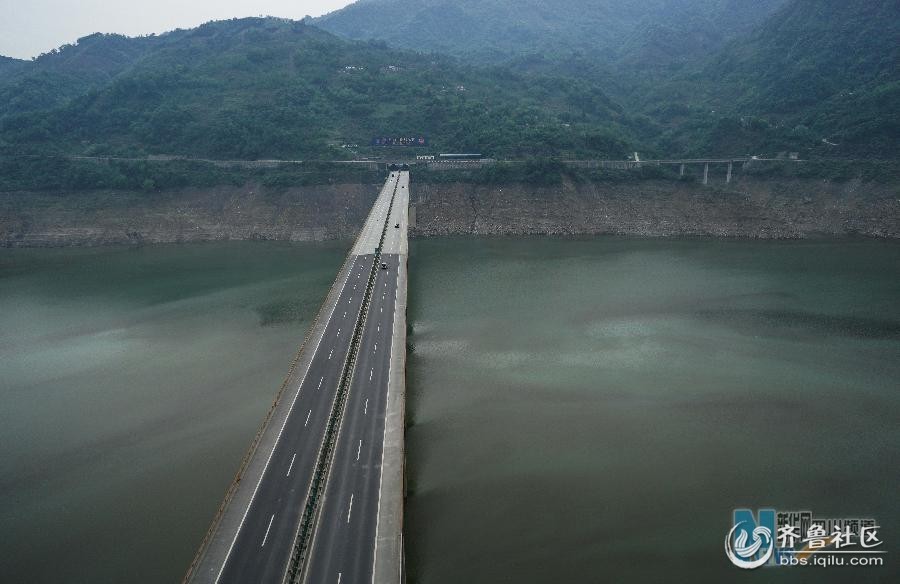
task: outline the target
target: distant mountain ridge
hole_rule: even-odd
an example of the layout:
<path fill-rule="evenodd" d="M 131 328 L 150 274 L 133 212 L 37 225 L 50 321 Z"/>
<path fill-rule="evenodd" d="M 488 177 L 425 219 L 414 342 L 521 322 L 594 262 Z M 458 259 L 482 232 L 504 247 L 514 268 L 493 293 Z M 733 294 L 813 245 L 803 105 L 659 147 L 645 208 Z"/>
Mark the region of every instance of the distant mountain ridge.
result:
<path fill-rule="evenodd" d="M 0 73 L 5 75 L 9 72 L 19 67 L 24 65 L 26 61 L 8 57 L 0 55 Z"/>
<path fill-rule="evenodd" d="M 896 0 L 868 0 L 859 3 L 840 0 L 792 0 L 749 34 L 738 37 L 711 58 L 697 64 L 692 70 L 678 74 L 668 83 L 651 87 L 640 98 L 648 107 L 662 107 L 663 102 L 681 104 L 689 110 L 714 111 L 727 117 L 702 129 L 681 126 L 672 133 L 672 149 L 697 141 L 699 132 L 707 135 L 701 140 L 714 150 L 773 148 L 801 150 L 825 156 L 864 156 L 882 158 L 900 157 L 900 3 Z"/>
<path fill-rule="evenodd" d="M 573 52 L 604 59 L 610 64 L 645 68 L 669 66 L 720 48 L 730 39 L 751 29 L 784 4 L 787 0 L 616 0 L 456 0 L 360 0 L 347 7 L 314 20 L 318 26 L 347 38 L 366 40 L 377 39 L 398 47 L 449 53 L 479 62 L 502 62 L 511 58 L 531 54 L 564 56 Z"/>
<path fill-rule="evenodd" d="M 379 39 L 396 46 L 448 52 L 474 62 L 501 62 L 518 71 L 561 74 L 598 83 L 632 115 L 646 118 L 634 126 L 643 144 L 652 143 L 658 151 L 693 155 L 740 154 L 794 150 L 822 156 L 900 156 L 900 3 L 896 0 L 759 0 L 561 0 L 551 4 L 536 0 L 361 0 L 315 21 L 324 28 L 350 38 Z"/>
<path fill-rule="evenodd" d="M 505 156 L 587 155 L 621 157 L 631 149 L 627 115 L 597 87 L 576 80 L 466 67 L 450 57 L 427 56 L 374 43 L 350 42 L 303 22 L 269 18 L 250 18 L 215 22 L 154 37 L 130 38 L 113 35 L 93 35 L 24 65 L 22 70 L 0 83 L 0 154 L 37 154 L 56 153 L 116 155 L 172 154 L 216 158 L 271 158 L 304 159 L 348 157 L 353 150 L 367 150 L 373 135 L 426 134 L 435 147 Z"/>
<path fill-rule="evenodd" d="M 41 55 L 32 61 L 17 60 L 5 66 L 0 62 L 0 113 L 20 113 L 39 110 L 60 105 L 92 88 L 103 84 L 131 66 L 161 42 L 162 37 L 155 36 L 130 38 L 122 35 L 96 33 L 79 39 L 75 42 Z M 46 91 L 47 87 L 55 87 L 54 93 Z"/>
<path fill-rule="evenodd" d="M 533 0 L 522 0 L 518 12 L 510 0 L 462 0 L 446 9 L 436 0 L 365 0 L 347 8 L 374 10 L 367 31 L 387 31 L 396 7 L 408 6 L 410 13 L 397 20 L 397 31 L 411 18 L 435 20 L 419 31 L 447 29 L 442 41 L 454 40 L 454 26 L 471 26 L 471 48 L 509 59 L 501 63 L 389 47 L 387 40 L 350 41 L 304 22 L 272 18 L 233 19 L 145 38 L 95 34 L 30 61 L 0 59 L 0 154 L 177 155 L 217 158 L 336 158 L 374 155 L 367 143 L 377 134 L 428 134 L 434 149 L 477 152 L 500 157 L 622 158 L 637 150 L 647 157 L 741 156 L 796 151 L 804 156 L 900 158 L 900 1 L 774 0 L 753 5 L 735 0 L 649 0 L 636 20 L 635 2 L 561 0 L 550 9 Z M 726 42 L 700 34 L 683 38 L 677 26 L 647 17 L 686 5 L 707 10 L 704 22 L 724 19 L 734 37 Z M 591 51 L 574 48 L 577 38 L 555 53 L 537 54 L 535 50 L 571 28 L 573 6 L 591 6 L 576 30 L 597 29 L 601 20 L 618 34 L 627 29 L 622 44 L 610 43 L 614 33 L 603 34 Z M 490 45 L 477 45 L 499 13 L 515 31 Z M 761 5 L 775 12 L 747 32 L 740 10 L 756 13 Z M 531 52 L 511 56 L 503 45 L 511 38 Z M 426 37 L 403 41 L 424 50 Z"/>

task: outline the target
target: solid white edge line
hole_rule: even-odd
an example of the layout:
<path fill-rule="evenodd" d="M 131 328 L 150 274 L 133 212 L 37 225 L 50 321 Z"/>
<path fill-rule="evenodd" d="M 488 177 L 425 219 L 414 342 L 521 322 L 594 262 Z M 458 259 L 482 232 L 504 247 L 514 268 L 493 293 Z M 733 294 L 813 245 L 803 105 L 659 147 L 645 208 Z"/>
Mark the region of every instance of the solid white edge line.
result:
<path fill-rule="evenodd" d="M 347 523 L 350 523 L 351 513 L 352 513 L 353 493 L 351 493 L 350 503 L 349 505 L 348 512 Z M 365 401 L 365 408 L 364 415 L 367 415 L 368 397 Z M 360 451 L 361 449 L 361 440 L 360 442 Z M 396 297 L 396 289 L 395 291 L 395 299 Z M 341 572 L 338 576 L 340 577 Z M 399 277 L 398 275 L 394 277 Z M 387 218 L 383 219 L 386 220 Z M 383 460 L 383 453 L 382 458 Z M 382 310 L 383 313 L 383 307 Z M 327 490 L 326 493 L 327 496 Z"/>
<path fill-rule="evenodd" d="M 357 240 L 351 250 L 352 255 L 360 256 L 369 254 L 366 250 L 371 249 L 375 234 L 377 234 L 380 238 L 381 230 L 373 230 L 379 223 L 383 225 L 388 218 L 385 211 L 389 204 L 391 194 L 396 190 L 400 180 L 398 175 L 398 177 L 389 178 L 379 193 L 378 197 L 374 203 L 372 212 L 369 214 Z"/>
<path fill-rule="evenodd" d="M 271 451 L 258 481 L 236 532 L 229 547 L 215 580 L 216 584 L 218 583 L 224 570 L 227 565 L 234 546 L 242 530 L 248 514 L 255 500 L 256 495 L 280 440 L 282 434 L 292 413 L 294 405 L 299 397 L 304 383 L 321 342 L 324 337 L 339 301 L 353 268 L 355 267 L 357 259 L 354 257 L 353 262 L 348 270 L 347 275 L 343 283 L 336 302 L 330 313 L 327 321 L 310 359 L 309 364 L 298 386 L 297 391 L 292 401 L 287 414 L 276 438 L 275 443 Z"/>
<path fill-rule="evenodd" d="M 382 443 L 382 454 L 381 463 L 379 469 L 379 480 L 378 501 L 376 515 L 375 543 L 373 551 L 372 570 L 372 583 L 375 584 L 379 526 L 380 522 L 380 511 L 384 474 L 384 460 L 386 448 L 386 439 L 388 424 L 388 415 L 390 404 L 391 378 L 394 371 L 394 361 L 393 357 L 395 348 L 392 341 L 392 349 L 390 353 L 391 357 L 389 361 L 388 385 L 385 402 L 385 416 Z M 398 310 L 397 301 L 399 286 L 399 280 L 401 269 L 405 272 L 406 266 L 400 267 L 404 263 L 398 261 L 397 278 L 397 284 L 395 288 L 394 311 L 392 340 L 396 335 L 397 323 L 397 312 Z M 402 536 L 402 525 L 401 527 L 401 538 Z M 406 350 L 405 343 L 403 349 Z M 402 567 L 402 557 L 401 562 Z"/>

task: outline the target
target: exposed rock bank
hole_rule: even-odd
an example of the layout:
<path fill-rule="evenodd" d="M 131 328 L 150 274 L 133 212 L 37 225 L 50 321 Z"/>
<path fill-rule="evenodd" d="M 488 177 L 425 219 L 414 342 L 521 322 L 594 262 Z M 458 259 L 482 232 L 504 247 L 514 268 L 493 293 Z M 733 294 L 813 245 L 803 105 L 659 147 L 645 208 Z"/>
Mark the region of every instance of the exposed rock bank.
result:
<path fill-rule="evenodd" d="M 0 246 L 22 247 L 188 242 L 221 240 L 266 240 L 311 241 L 354 237 L 379 192 L 379 185 L 346 184 L 270 189 L 255 185 L 149 192 L 94 191 L 52 194 L 40 193 L 0 193 Z"/>
<path fill-rule="evenodd" d="M 649 181 L 620 184 L 590 183 L 540 187 L 513 185 L 490 186 L 465 184 L 421 185 L 414 187 L 416 225 L 413 236 L 435 236 L 457 234 L 511 235 L 534 234 L 565 235 L 592 234 L 621 234 L 651 236 L 695 235 L 762 238 L 800 238 L 819 235 L 838 236 L 858 235 L 895 238 L 900 237 L 900 187 L 852 181 L 838 184 L 819 181 L 765 181 L 745 179 L 730 185 L 704 186 L 699 184 L 668 181 Z"/>
<path fill-rule="evenodd" d="M 762 180 L 745 178 L 730 185 L 707 186 L 663 180 L 622 183 L 565 183 L 551 187 L 516 184 L 486 185 L 460 183 L 412 185 L 415 221 L 412 236 L 477 235 L 535 235 L 627 234 L 649 236 L 695 235 L 763 238 L 799 238 L 824 235 L 900 238 L 900 186 L 857 182 L 836 183 L 806 180 Z M 272 189 L 255 185 L 149 192 L 0 193 L 0 246 L 59 246 L 265 239 L 306 241 L 354 237 L 381 185 L 343 184 Z"/>

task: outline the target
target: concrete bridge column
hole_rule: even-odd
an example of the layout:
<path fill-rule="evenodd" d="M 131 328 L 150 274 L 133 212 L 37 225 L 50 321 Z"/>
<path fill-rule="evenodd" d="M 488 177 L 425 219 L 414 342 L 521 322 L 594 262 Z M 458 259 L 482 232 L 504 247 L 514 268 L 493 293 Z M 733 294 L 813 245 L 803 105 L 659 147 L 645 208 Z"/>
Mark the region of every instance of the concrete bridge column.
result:
<path fill-rule="evenodd" d="M 680 177 L 683 177 L 685 173 L 685 165 L 686 164 L 682 163 L 680 165 Z"/>
<path fill-rule="evenodd" d="M 727 172 L 726 183 L 730 183 L 732 178 L 733 166 L 733 161 L 729 161 L 728 166 Z"/>
<path fill-rule="evenodd" d="M 704 167 L 703 184 L 706 185 L 708 184 L 709 163 L 705 163 Z"/>

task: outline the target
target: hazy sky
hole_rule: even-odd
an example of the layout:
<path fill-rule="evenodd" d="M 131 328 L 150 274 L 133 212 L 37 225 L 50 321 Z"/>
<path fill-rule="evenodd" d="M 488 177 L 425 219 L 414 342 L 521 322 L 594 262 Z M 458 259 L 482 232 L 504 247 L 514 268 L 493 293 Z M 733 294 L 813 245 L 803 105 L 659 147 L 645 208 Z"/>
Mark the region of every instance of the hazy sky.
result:
<path fill-rule="evenodd" d="M 196 26 L 206 21 L 238 17 L 268 15 L 299 19 L 307 15 L 318 16 L 349 4 L 353 0 L 0 0 L 0 55 L 22 58 L 28 58 L 95 32 L 113 32 L 134 36 Z"/>

